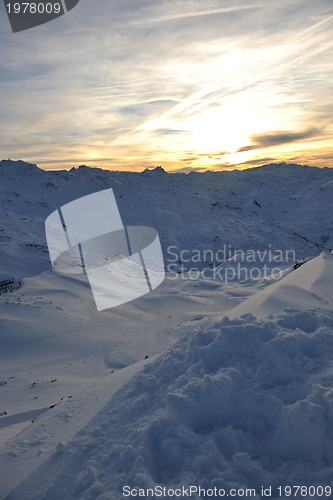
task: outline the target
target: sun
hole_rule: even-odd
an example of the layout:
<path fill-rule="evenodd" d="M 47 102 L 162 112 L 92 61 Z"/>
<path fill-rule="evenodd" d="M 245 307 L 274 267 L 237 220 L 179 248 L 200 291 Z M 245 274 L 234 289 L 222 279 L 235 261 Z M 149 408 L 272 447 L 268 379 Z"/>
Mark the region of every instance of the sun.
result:
<path fill-rule="evenodd" d="M 235 153 L 240 148 L 248 143 L 250 134 L 253 127 L 249 119 L 247 111 L 240 101 L 232 100 L 214 109 L 205 111 L 194 119 L 192 123 L 192 135 L 195 149 L 203 153 L 221 151 L 225 153 Z"/>
<path fill-rule="evenodd" d="M 99 152 L 96 150 L 91 149 L 87 151 L 85 155 L 87 159 L 91 161 L 94 160 L 98 160 L 99 158 Z"/>

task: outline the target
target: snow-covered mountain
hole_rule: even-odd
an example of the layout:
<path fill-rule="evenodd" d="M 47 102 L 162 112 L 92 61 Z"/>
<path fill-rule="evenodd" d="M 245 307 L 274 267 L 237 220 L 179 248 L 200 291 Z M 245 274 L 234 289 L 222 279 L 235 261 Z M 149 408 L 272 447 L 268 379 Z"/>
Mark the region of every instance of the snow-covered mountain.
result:
<path fill-rule="evenodd" d="M 85 167 L 69 171 L 44 172 L 31 163 L 0 161 L 0 276 L 13 278 L 22 287 L 0 296 L 0 494 L 1 500 L 82 499 L 117 500 L 126 497 L 158 498 L 158 487 L 172 489 L 196 486 L 217 491 L 236 492 L 240 498 L 249 487 L 253 498 L 262 498 L 261 488 L 272 488 L 271 499 L 291 496 L 284 486 L 303 485 L 309 498 L 332 496 L 333 398 L 333 322 L 331 285 L 333 280 L 332 231 L 333 170 L 282 164 L 243 171 L 169 174 L 158 168 L 140 173 L 107 171 Z M 51 270 L 43 227 L 48 214 L 66 202 L 112 186 L 124 224 L 153 226 L 159 232 L 167 267 L 171 252 L 192 257 L 192 262 L 176 262 L 177 266 L 217 269 L 237 266 L 242 251 L 295 251 L 295 258 L 307 261 L 294 271 L 294 261 L 280 262 L 282 279 L 212 279 L 208 272 L 193 279 L 186 272 L 176 277 L 169 272 L 163 284 L 151 293 L 131 303 L 97 313 L 88 282 L 82 276 L 62 275 Z M 209 248 L 214 255 L 225 246 L 236 253 L 225 262 L 197 261 L 194 256 Z M 205 498 L 203 494 L 193 490 L 192 498 Z M 256 263 L 248 259 L 248 269 Z"/>
<path fill-rule="evenodd" d="M 318 253 L 318 247 L 329 248 L 333 246 L 333 215 L 329 208 L 333 193 L 333 179 L 332 170 L 282 164 L 266 166 L 245 171 L 232 171 L 180 174 L 168 174 L 160 167 L 140 173 L 128 172 L 112 172 L 83 166 L 69 171 L 44 171 L 34 165 L 19 161 L 1 160 L 0 168 L 2 220 L 0 230 L 1 257 L 0 272 L 22 277 L 49 269 L 49 261 L 46 246 L 44 224 L 46 217 L 58 207 L 81 196 L 112 187 L 125 225 L 150 225 L 159 232 L 164 251 L 170 246 L 177 246 L 179 253 L 183 249 L 211 249 L 216 251 L 224 245 L 233 249 L 265 249 L 269 246 L 283 250 L 293 248 L 297 254 L 297 259 Z M 17 251 L 22 258 L 16 258 Z"/>

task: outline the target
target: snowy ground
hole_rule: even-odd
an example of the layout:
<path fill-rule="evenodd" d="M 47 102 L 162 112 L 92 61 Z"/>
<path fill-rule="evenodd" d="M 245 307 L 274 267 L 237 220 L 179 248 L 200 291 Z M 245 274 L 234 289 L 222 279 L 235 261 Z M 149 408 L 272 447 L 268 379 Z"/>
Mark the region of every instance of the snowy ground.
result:
<path fill-rule="evenodd" d="M 327 498 L 333 485 L 333 321 L 331 285 L 333 278 L 333 254 L 320 252 L 324 244 L 329 248 L 332 227 L 329 197 L 332 193 L 331 171 L 310 169 L 301 182 L 300 168 L 283 166 L 278 174 L 270 166 L 252 173 L 228 173 L 219 186 L 209 173 L 174 177 L 159 171 L 141 174 L 105 173 L 88 169 L 67 173 L 47 174 L 25 164 L 15 165 L 0 162 L 2 208 L 1 273 L 22 281 L 22 289 L 0 296 L 0 498 L 9 500 L 74 499 L 122 499 L 124 485 L 143 498 L 160 498 L 146 490 L 164 486 L 173 489 L 194 485 L 227 492 L 237 491 L 239 499 L 247 488 L 255 490 L 248 497 L 261 498 L 261 488 L 272 488 L 270 498 L 288 498 L 288 490 L 278 491 L 279 486 L 304 485 L 302 498 Z M 201 277 L 197 280 L 167 277 L 164 283 L 150 294 L 131 303 L 97 313 L 88 283 L 82 278 L 51 273 L 43 233 L 43 221 L 55 207 L 78 196 L 108 187 L 107 176 L 112 176 L 112 184 L 122 183 L 117 202 L 128 196 L 122 210 L 126 223 L 150 225 L 157 228 L 163 241 L 181 248 L 209 248 L 216 235 L 240 249 L 272 247 L 296 250 L 298 256 L 309 260 L 295 271 L 290 261 L 283 266 L 282 279 L 232 280 L 228 283 Z M 179 192 L 191 211 L 193 221 L 170 201 Z M 139 197 L 127 195 L 130 189 L 151 200 L 139 211 Z M 237 201 L 242 211 L 225 206 L 226 192 Z M 214 188 L 221 203 L 218 215 L 210 200 Z M 312 195 L 322 193 L 321 204 L 310 203 Z M 237 256 L 221 266 L 236 267 Z M 272 186 L 280 186 L 275 195 L 267 196 Z M 192 498 L 206 498 L 193 490 Z M 252 198 L 265 209 L 262 215 Z M 293 231 L 292 220 L 297 221 L 297 231 Z M 181 232 L 185 218 L 187 233 Z M 48 185 L 56 181 L 61 189 Z M 21 167 L 22 177 L 14 170 Z M 84 182 L 72 177 L 80 175 Z M 312 178 L 311 190 L 306 188 Z"/>

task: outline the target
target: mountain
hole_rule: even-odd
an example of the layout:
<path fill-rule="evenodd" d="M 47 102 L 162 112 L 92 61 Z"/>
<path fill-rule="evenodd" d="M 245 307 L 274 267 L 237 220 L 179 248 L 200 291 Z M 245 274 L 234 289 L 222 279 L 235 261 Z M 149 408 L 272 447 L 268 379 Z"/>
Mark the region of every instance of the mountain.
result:
<path fill-rule="evenodd" d="M 49 270 L 49 265 L 44 228 L 45 219 L 54 209 L 79 197 L 111 187 L 114 191 L 124 224 L 153 226 L 159 233 L 166 259 L 169 247 L 177 247 L 177 256 L 185 249 L 212 250 L 214 254 L 224 246 L 233 251 L 246 248 L 262 250 L 270 246 L 281 250 L 294 249 L 297 258 L 309 257 L 322 249 L 332 247 L 333 214 L 328 208 L 333 192 L 333 181 L 332 170 L 283 164 L 271 165 L 245 171 L 231 171 L 182 174 L 167 174 L 161 167 L 140 173 L 130 172 L 112 172 L 83 166 L 69 171 L 44 171 L 34 165 L 19 161 L 1 160 L 0 165 L 2 224 L 0 231 L 0 240 L 2 257 L 0 272 L 12 275 L 19 279 L 34 273 Z M 202 262 L 195 265 L 205 267 L 206 263 Z"/>
<path fill-rule="evenodd" d="M 312 497 L 331 496 L 332 478 L 332 354 L 333 322 L 331 288 L 333 274 L 331 198 L 333 172 L 329 169 L 282 164 L 269 165 L 246 171 L 170 174 L 159 168 L 138 173 L 105 171 L 84 166 L 68 171 L 46 172 L 31 164 L 6 160 L 0 162 L 1 223 L 0 228 L 0 275 L 14 278 L 17 290 L 0 295 L 0 498 L 10 500 L 105 499 L 114 500 L 137 495 L 149 499 L 148 488 L 158 497 L 159 487 L 171 490 L 194 485 L 244 496 L 245 489 L 252 489 L 252 498 L 261 498 L 261 488 L 272 489 L 271 498 L 282 498 L 290 493 L 284 486 L 303 485 L 302 492 Z M 56 208 L 77 198 L 112 186 L 124 224 L 147 225 L 159 230 L 166 266 L 173 265 L 163 284 L 143 298 L 98 313 L 85 276 L 55 273 L 51 268 L 44 233 L 45 218 Z M 202 498 L 204 493 L 192 490 L 192 498 Z M 273 268 L 281 268 L 277 276 L 270 274 Z M 295 259 L 279 259 L 293 254 Z M 261 273 L 266 265 L 268 276 Z"/>

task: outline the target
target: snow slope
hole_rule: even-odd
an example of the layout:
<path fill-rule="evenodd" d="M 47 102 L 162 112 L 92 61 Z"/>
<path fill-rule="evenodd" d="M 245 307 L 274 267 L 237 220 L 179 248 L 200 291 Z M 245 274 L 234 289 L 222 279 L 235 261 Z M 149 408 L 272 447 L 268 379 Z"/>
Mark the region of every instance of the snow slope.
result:
<path fill-rule="evenodd" d="M 333 308 L 333 298 L 331 293 L 333 280 L 332 267 L 332 254 L 326 253 L 322 253 L 317 257 L 305 263 L 282 280 L 275 283 L 270 287 L 245 300 L 229 313 L 229 318 L 236 318 L 248 313 L 254 314 L 257 317 L 263 317 L 278 314 L 288 307 L 300 307 L 304 308 L 308 304 L 309 307 L 316 303 L 321 304 L 324 299 L 327 307 Z"/>
<path fill-rule="evenodd" d="M 79 416 L 88 403 L 85 395 L 78 396 L 74 410 L 68 402 L 52 410 L 52 416 L 44 414 L 28 429 L 7 445 L 2 452 L 4 477 L 9 476 L 17 459 L 22 466 L 25 455 L 31 460 L 55 450 L 39 467 L 4 498 L 11 499 L 121 499 L 124 485 L 141 490 L 165 485 L 169 488 L 194 485 L 228 491 L 254 489 L 259 499 L 261 487 L 272 488 L 272 498 L 278 498 L 278 485 L 333 486 L 333 389 L 333 317 L 331 299 L 327 295 L 327 280 L 333 277 L 333 255 L 322 255 L 265 290 L 266 298 L 278 302 L 283 289 L 285 304 L 293 301 L 294 291 L 290 286 L 291 275 L 295 277 L 295 287 L 307 291 L 314 299 L 282 309 L 269 317 L 255 318 L 248 307 L 248 314 L 240 317 L 234 310 L 227 316 L 203 321 L 175 344 L 126 383 L 115 393 L 111 379 L 107 390 L 106 380 L 95 386 L 95 392 L 105 395 L 109 389 L 110 398 L 102 407 L 97 404 L 95 417 L 70 439 L 66 439 L 67 421 Z M 52 422 L 61 419 L 64 434 L 55 447 Z M 262 302 L 262 291 L 251 299 L 257 308 Z M 205 498 L 195 493 L 192 498 Z"/>
<path fill-rule="evenodd" d="M 1 161 L 0 166 L 0 276 L 11 277 L 24 286 L 0 297 L 0 452 L 0 499 L 123 499 L 122 486 L 145 487 L 199 484 L 203 487 L 238 488 L 268 486 L 282 484 L 327 484 L 331 483 L 332 358 L 332 255 L 321 251 L 332 247 L 333 216 L 330 209 L 333 192 L 332 170 L 292 165 L 270 165 L 244 172 L 168 174 L 159 168 L 141 173 L 105 171 L 84 167 L 66 172 L 45 172 L 25 162 Z M 131 303 L 98 313 L 85 277 L 52 273 L 45 242 L 44 223 L 47 216 L 57 207 L 76 198 L 112 186 L 124 224 L 152 226 L 159 231 L 167 266 L 170 244 L 177 252 L 210 249 L 217 251 L 225 244 L 233 250 L 264 252 L 268 249 L 294 250 L 297 259 L 305 257 L 307 262 L 294 271 L 292 262 L 281 262 L 283 279 L 248 279 L 238 276 L 226 283 L 206 273 L 193 280 L 187 272 L 177 278 L 170 273 L 164 283 L 150 294 Z M 173 264 L 213 270 L 214 265 L 236 269 L 240 253 L 225 262 L 181 260 Z"/>

